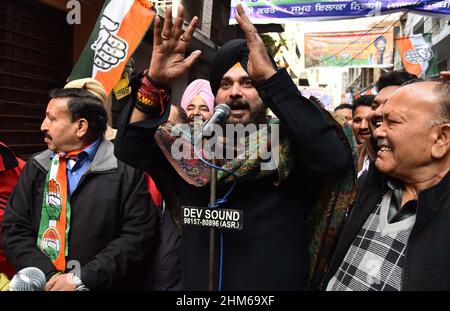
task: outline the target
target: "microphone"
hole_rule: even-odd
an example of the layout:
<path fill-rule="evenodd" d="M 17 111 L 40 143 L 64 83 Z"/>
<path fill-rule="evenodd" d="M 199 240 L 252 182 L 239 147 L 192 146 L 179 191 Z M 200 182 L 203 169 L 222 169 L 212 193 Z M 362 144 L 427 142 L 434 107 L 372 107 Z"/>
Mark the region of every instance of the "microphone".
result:
<path fill-rule="evenodd" d="M 46 282 L 46 278 L 43 272 L 39 269 L 35 267 L 28 267 L 23 269 L 16 273 L 9 284 L 9 291 L 44 291 L 45 286 Z"/>
<path fill-rule="evenodd" d="M 201 136 L 206 133 L 211 134 L 214 126 L 215 124 L 219 124 L 226 120 L 230 114 L 232 112 L 231 111 L 230 107 L 226 104 L 222 103 L 223 104 L 219 104 L 214 108 L 214 112 L 212 117 L 203 125 L 201 133 L 202 134 Z"/>

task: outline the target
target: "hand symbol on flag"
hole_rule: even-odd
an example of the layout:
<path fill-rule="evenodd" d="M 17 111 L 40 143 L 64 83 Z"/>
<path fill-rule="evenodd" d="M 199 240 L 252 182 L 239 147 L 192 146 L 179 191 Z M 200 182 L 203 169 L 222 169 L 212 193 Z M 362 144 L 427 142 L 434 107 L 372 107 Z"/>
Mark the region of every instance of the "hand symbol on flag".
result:
<path fill-rule="evenodd" d="M 405 56 L 406 60 L 413 64 L 418 64 L 429 61 L 433 58 L 434 54 L 430 47 L 426 48 L 419 48 L 412 50 L 407 51 L 405 52 Z"/>
<path fill-rule="evenodd" d="M 98 70 L 107 71 L 111 68 L 117 66 L 120 62 L 126 58 L 128 46 L 126 41 L 116 35 L 118 29 L 120 24 L 103 15 L 100 24 L 101 26 L 97 40 L 91 45 L 91 49 L 95 51 L 94 63 Z"/>
<path fill-rule="evenodd" d="M 48 209 L 49 218 L 52 220 L 58 220 L 60 216 L 61 212 L 61 192 L 60 185 L 54 180 L 50 180 L 48 184 L 48 192 L 46 198 Z"/>

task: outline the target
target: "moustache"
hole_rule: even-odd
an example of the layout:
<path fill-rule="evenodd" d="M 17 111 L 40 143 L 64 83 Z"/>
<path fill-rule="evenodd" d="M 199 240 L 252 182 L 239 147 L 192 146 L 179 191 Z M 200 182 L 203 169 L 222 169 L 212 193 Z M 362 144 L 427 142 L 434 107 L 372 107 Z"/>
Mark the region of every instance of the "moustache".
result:
<path fill-rule="evenodd" d="M 359 131 L 359 134 L 362 135 L 370 135 L 371 133 L 372 132 L 368 129 L 363 129 Z"/>
<path fill-rule="evenodd" d="M 47 133 L 49 132 L 45 131 L 43 133 L 44 137 L 49 139 L 52 140 L 52 137 Z"/>
<path fill-rule="evenodd" d="M 227 104 L 232 110 L 235 109 L 250 109 L 250 105 L 248 101 L 238 99 L 236 100 L 231 100 L 227 102 Z"/>
<path fill-rule="evenodd" d="M 205 122 L 206 121 L 204 117 L 201 115 L 195 114 L 195 115 L 193 114 L 191 115 L 187 118 L 188 123 L 189 122 L 193 122 L 197 119 L 201 119 L 202 122 Z"/>

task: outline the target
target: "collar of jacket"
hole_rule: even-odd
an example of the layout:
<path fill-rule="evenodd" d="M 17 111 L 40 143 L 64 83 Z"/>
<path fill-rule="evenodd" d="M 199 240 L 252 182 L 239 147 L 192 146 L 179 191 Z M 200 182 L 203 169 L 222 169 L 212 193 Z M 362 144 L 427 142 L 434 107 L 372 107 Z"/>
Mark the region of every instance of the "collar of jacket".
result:
<path fill-rule="evenodd" d="M 450 170 L 439 182 L 431 187 L 419 192 L 417 200 L 418 201 L 417 216 L 417 220 L 432 217 L 450 207 L 449 203 L 450 199 L 449 191 L 450 185 Z M 372 176 L 368 178 L 368 184 L 365 189 L 370 189 L 371 191 L 377 188 L 381 190 L 380 193 L 383 194 L 387 191 L 388 187 L 387 180 L 394 184 L 400 183 L 402 182 L 392 178 L 386 179 L 387 175 L 380 173 L 372 161 L 370 170 Z M 376 186 L 377 183 L 380 186 Z M 368 217 L 369 213 L 366 218 Z"/>
<path fill-rule="evenodd" d="M 437 184 L 429 188 L 422 191 L 418 193 L 418 199 L 417 220 L 424 220 L 431 217 L 435 217 L 439 213 L 445 210 L 450 208 L 450 170 Z"/>
<path fill-rule="evenodd" d="M 449 189 L 450 187 L 450 170 L 439 182 L 431 187 L 419 192 L 417 200 L 418 202 L 417 215 L 417 219 L 422 219 L 434 216 L 438 213 L 447 209 L 450 208 L 449 200 L 450 201 Z M 389 188 L 393 189 L 388 184 L 388 182 L 398 187 L 402 184 L 402 182 L 379 172 L 373 163 L 371 163 L 373 176 L 378 176 L 373 179 L 372 185 L 367 189 L 374 189 L 374 184 L 380 183 L 381 194 L 383 195 Z"/>
<path fill-rule="evenodd" d="M 103 172 L 118 169 L 118 163 L 117 159 L 114 155 L 114 145 L 109 141 L 102 137 L 102 140 L 95 155 L 90 167 L 90 172 Z M 53 151 L 49 150 L 42 152 L 36 156 L 33 160 L 37 165 L 47 172 L 48 172 L 50 165 L 50 156 Z"/>

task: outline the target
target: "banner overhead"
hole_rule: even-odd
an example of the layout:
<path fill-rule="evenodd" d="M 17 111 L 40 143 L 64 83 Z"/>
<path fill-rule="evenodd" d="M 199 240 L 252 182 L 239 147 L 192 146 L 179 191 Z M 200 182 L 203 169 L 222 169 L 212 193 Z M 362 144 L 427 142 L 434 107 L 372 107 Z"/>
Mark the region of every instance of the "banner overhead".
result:
<path fill-rule="evenodd" d="M 393 66 L 393 29 L 386 31 L 357 31 L 347 32 L 317 33 L 305 33 L 305 67 L 380 67 L 388 67 Z"/>
<path fill-rule="evenodd" d="M 401 10 L 410 10 L 417 13 L 442 15 L 446 15 L 450 14 L 450 0 L 441 1 L 411 0 L 382 0 L 378 1 L 370 0 L 349 1 L 343 0 L 339 1 L 321 0 L 232 0 L 229 24 L 236 24 L 235 16 L 237 3 L 241 3 L 244 7 L 246 13 L 254 24 L 281 23 L 279 24 L 294 23 L 305 20 L 326 20 L 372 16 L 397 12 Z"/>

